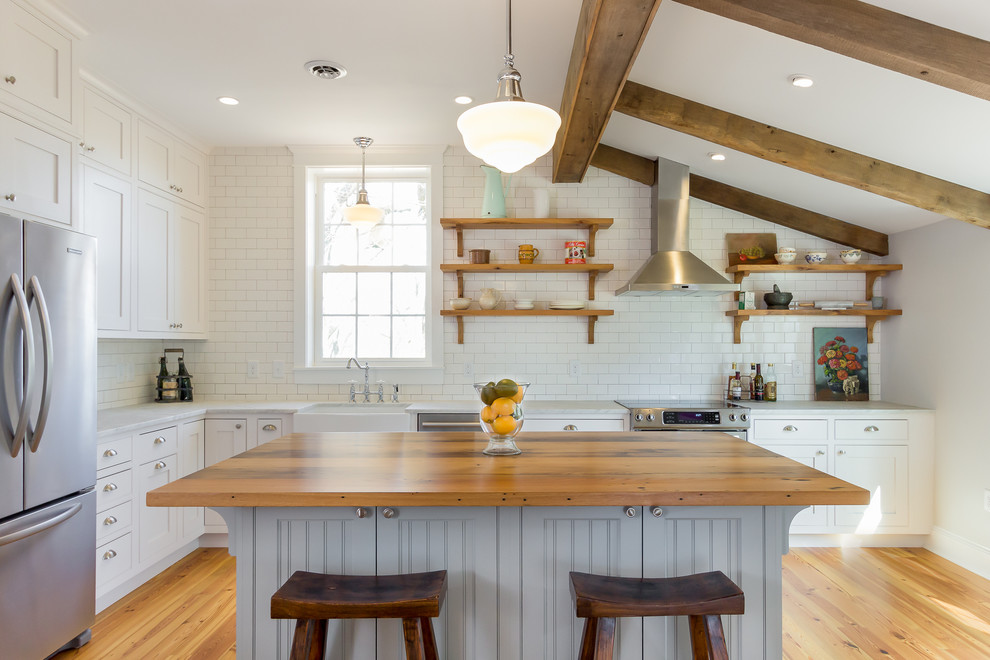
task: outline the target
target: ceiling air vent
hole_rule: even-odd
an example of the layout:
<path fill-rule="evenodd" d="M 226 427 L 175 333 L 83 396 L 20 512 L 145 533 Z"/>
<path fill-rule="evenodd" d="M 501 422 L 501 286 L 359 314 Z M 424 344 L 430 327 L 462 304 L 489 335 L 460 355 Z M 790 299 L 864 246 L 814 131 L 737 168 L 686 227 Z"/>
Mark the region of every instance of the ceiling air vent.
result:
<path fill-rule="evenodd" d="M 344 77 L 347 73 L 345 68 L 341 65 L 330 61 L 320 60 L 316 60 L 305 63 L 305 68 L 309 73 L 318 78 L 328 80 L 332 80 Z"/>

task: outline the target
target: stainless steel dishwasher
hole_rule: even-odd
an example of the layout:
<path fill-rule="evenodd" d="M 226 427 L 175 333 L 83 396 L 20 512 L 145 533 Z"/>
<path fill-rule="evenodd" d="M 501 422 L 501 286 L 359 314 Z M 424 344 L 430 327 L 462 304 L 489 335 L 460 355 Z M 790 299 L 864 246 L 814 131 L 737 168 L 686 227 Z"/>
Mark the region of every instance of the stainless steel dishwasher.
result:
<path fill-rule="evenodd" d="M 417 413 L 417 431 L 446 432 L 481 432 L 479 413 Z"/>

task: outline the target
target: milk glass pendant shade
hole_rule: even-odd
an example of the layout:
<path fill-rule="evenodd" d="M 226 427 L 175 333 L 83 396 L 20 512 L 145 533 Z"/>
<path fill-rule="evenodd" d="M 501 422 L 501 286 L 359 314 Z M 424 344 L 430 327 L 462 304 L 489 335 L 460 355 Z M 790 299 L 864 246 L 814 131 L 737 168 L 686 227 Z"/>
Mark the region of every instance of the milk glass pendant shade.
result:
<path fill-rule="evenodd" d="M 507 0 L 507 51 L 504 57 L 505 67 L 500 71 L 496 96 L 493 102 L 477 106 L 462 113 L 458 119 L 457 126 L 462 135 L 465 146 L 469 152 L 502 171 L 508 173 L 513 173 L 550 151 L 555 141 L 561 120 L 557 112 L 545 106 L 524 101 L 521 91 L 521 74 L 514 68 L 511 50 L 511 0 Z"/>
<path fill-rule="evenodd" d="M 343 217 L 349 223 L 360 229 L 372 227 L 380 222 L 384 215 L 384 210 L 370 205 L 365 187 L 365 149 L 374 142 L 370 137 L 355 137 L 354 142 L 362 149 L 362 173 L 361 186 L 358 192 L 358 199 L 354 205 L 343 210 Z"/>

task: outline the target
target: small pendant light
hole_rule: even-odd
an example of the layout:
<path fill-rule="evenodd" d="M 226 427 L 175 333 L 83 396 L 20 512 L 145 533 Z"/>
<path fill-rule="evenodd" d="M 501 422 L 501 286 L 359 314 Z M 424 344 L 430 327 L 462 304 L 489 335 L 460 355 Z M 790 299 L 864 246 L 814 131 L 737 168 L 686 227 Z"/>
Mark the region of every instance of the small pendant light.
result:
<path fill-rule="evenodd" d="M 358 198 L 355 204 L 343 210 L 343 217 L 349 223 L 360 229 L 366 229 L 377 225 L 382 219 L 384 215 L 384 210 L 370 205 L 365 187 L 365 149 L 373 143 L 373 139 L 366 137 L 356 137 L 353 142 L 362 149 L 362 171 L 361 186 L 358 192 Z"/>
<path fill-rule="evenodd" d="M 511 44 L 511 0 L 507 0 L 506 20 L 507 46 L 504 58 L 505 66 L 499 73 L 496 97 L 493 102 L 473 107 L 460 115 L 457 125 L 468 151 L 503 172 L 512 173 L 533 162 L 552 148 L 562 120 L 557 112 L 545 106 L 524 101 L 521 91 L 521 74 L 514 68 Z"/>

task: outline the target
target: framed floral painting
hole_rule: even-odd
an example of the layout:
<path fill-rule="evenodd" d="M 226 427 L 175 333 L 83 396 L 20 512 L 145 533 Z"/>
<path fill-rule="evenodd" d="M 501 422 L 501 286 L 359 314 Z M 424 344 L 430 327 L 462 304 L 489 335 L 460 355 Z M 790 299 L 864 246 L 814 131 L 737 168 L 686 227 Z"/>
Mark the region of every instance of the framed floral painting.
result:
<path fill-rule="evenodd" d="M 869 401 L 868 362 L 866 328 L 813 328 L 813 336 L 815 365 L 814 376 L 816 400 L 841 401 Z"/>

